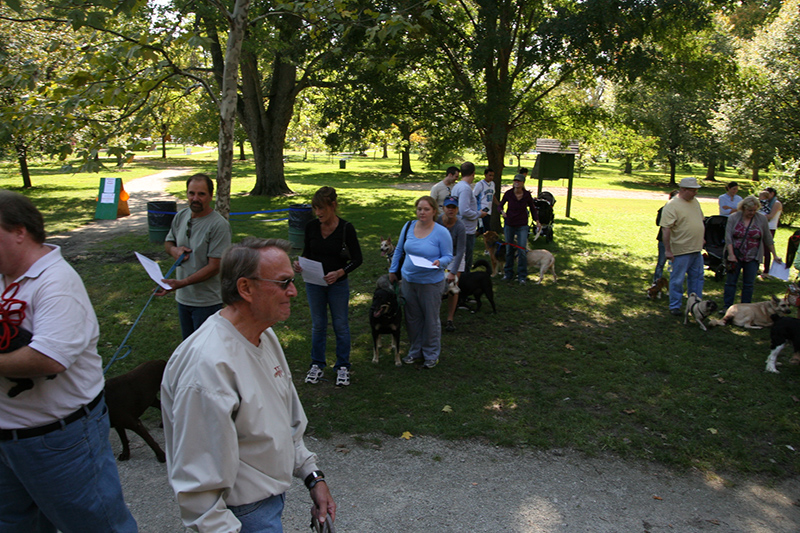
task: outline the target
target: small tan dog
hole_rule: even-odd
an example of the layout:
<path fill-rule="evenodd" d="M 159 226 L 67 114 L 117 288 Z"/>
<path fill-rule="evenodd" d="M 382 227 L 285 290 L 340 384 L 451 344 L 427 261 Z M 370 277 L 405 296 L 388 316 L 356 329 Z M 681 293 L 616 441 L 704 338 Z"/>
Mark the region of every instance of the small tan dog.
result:
<path fill-rule="evenodd" d="M 552 253 L 546 250 L 538 249 L 536 250 L 528 250 L 526 254 L 528 265 L 533 265 L 539 269 L 539 279 L 536 284 L 541 284 L 545 273 L 549 270 L 551 271 L 555 282 L 557 282 L 557 277 L 555 269 L 555 259 Z"/>
<path fill-rule="evenodd" d="M 649 288 L 645 289 L 646 295 L 650 300 L 654 300 L 662 297 L 662 292 L 668 285 L 668 281 L 662 277 L 652 284 Z"/>
<path fill-rule="evenodd" d="M 770 300 L 754 303 L 734 304 L 727 309 L 724 316 L 719 320 L 713 319 L 709 320 L 709 326 L 725 326 L 731 323 L 735 325 L 749 329 L 761 329 L 764 327 L 770 327 L 774 324 L 770 316 L 775 314 L 782 315 L 790 314 L 792 307 L 785 298 L 780 300 L 774 296 Z"/>
<path fill-rule="evenodd" d="M 395 248 L 395 246 L 393 245 L 390 237 L 385 237 L 387 238 L 381 240 L 380 249 L 382 257 L 386 257 L 387 261 L 391 264 L 392 258 Z"/>
<path fill-rule="evenodd" d="M 717 304 L 711 300 L 702 300 L 693 292 L 688 297 L 684 314 L 684 325 L 686 325 L 691 317 L 697 322 L 703 331 L 708 331 L 703 321 L 717 310 Z"/>

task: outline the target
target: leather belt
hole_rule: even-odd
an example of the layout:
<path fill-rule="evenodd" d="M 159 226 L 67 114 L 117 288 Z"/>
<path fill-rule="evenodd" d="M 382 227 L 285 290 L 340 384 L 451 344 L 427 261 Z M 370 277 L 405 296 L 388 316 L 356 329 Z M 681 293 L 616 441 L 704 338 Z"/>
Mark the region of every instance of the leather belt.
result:
<path fill-rule="evenodd" d="M 31 438 L 41 436 L 60 429 L 71 423 L 79 420 L 88 415 L 100 402 L 103 398 L 104 393 L 102 390 L 98 396 L 87 405 L 80 408 L 66 417 L 55 422 L 41 426 L 30 428 L 25 428 L 9 430 L 10 429 L 0 429 L 0 441 L 4 441 Z"/>

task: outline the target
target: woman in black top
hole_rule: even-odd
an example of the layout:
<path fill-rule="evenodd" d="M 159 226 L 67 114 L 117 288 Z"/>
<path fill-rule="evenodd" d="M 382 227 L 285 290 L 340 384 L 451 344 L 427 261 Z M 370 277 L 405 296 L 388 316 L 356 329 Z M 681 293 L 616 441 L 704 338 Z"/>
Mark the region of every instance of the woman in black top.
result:
<path fill-rule="evenodd" d="M 325 286 L 306 282 L 306 289 L 312 320 L 312 340 L 311 365 L 304 382 L 316 385 L 322 377 L 326 362 L 327 311 L 330 307 L 331 320 L 336 338 L 336 361 L 334 368 L 337 372 L 336 386 L 346 386 L 350 384 L 350 337 L 348 317 L 349 293 L 348 274 L 362 264 L 362 255 L 354 226 L 337 215 L 337 195 L 334 188 L 326 186 L 319 189 L 313 196 L 312 203 L 317 218 L 308 222 L 305 229 L 304 246 L 302 257 L 320 262 L 323 267 Z M 303 270 L 296 260 L 293 267 L 297 273 Z"/>

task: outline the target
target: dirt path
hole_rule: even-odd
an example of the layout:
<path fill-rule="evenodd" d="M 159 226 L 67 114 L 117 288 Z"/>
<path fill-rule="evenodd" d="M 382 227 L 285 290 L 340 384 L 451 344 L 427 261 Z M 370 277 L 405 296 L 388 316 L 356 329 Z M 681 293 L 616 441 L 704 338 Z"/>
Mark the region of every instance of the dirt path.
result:
<path fill-rule="evenodd" d="M 791 479 L 772 485 L 745 478 L 709 478 L 697 472 L 678 473 L 655 464 L 621 460 L 613 456 L 588 457 L 568 450 L 534 451 L 501 448 L 474 441 L 450 442 L 428 437 L 415 437 L 408 440 L 383 435 L 359 436 L 340 435 L 328 440 L 307 439 L 308 448 L 317 453 L 339 507 L 337 523 L 339 533 L 367 533 L 388 530 L 408 533 L 505 532 L 522 533 L 633 532 L 797 533 L 800 529 L 800 479 Z M 131 433 L 132 459 L 118 464 L 127 501 L 143 533 L 171 533 L 183 531 L 176 502 L 167 481 L 165 465 L 158 463 L 142 440 Z M 67 256 L 79 255 L 92 244 L 126 231 L 146 231 L 146 201 L 172 198 L 163 192 L 168 179 L 189 170 L 176 169 L 126 183 L 132 216 L 112 221 L 98 221 L 62 236 L 53 236 L 48 241 L 62 244 Z M 308 531 L 310 500 L 302 484 L 295 481 L 287 496 L 284 525 L 286 531 Z M 163 444 L 163 431 L 153 426 L 150 433 Z M 121 450 L 116 433 L 110 438 L 116 454 Z"/>

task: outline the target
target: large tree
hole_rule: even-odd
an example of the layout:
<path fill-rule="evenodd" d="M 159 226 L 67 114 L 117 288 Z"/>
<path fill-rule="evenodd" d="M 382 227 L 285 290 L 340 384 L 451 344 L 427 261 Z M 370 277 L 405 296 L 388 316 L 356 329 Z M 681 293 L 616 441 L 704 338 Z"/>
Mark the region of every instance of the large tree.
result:
<path fill-rule="evenodd" d="M 708 3 L 696 1 L 589 0 L 585 2 L 552 3 L 541 0 L 462 0 L 455 2 L 407 3 L 408 13 L 416 26 L 415 36 L 425 41 L 435 53 L 461 105 L 454 110 L 462 123 L 479 136 L 498 184 L 503 169 L 509 134 L 515 128 L 551 129 L 553 117 L 550 110 L 559 108 L 558 98 L 569 98 L 569 91 L 559 95 L 556 89 L 569 80 L 589 86 L 601 76 L 622 73 L 634 77 L 652 57 L 650 43 L 669 34 L 701 27 L 708 23 Z"/>

